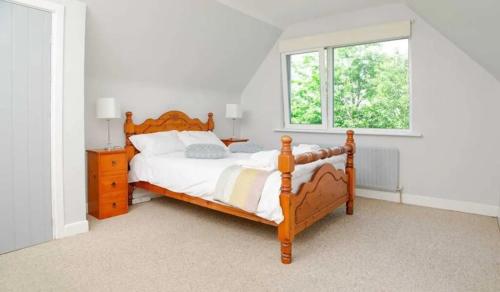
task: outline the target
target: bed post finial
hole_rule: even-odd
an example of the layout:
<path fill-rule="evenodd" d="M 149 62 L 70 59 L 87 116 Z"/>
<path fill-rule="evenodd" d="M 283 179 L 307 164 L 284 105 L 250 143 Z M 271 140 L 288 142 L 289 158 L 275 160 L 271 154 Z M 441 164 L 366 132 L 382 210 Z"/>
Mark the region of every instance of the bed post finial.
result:
<path fill-rule="evenodd" d="M 124 124 L 125 140 L 125 150 L 128 162 L 132 159 L 135 154 L 135 148 L 132 144 L 129 138 L 133 135 L 135 134 L 135 126 L 132 119 L 132 112 L 128 111 L 127 113 L 126 111 L 126 119 Z M 134 188 L 134 184 L 129 182 L 128 187 L 128 204 L 130 205 L 132 204 L 132 200 Z"/>
<path fill-rule="evenodd" d="M 354 137 L 354 131 L 352 130 L 347 130 L 346 133 L 347 136 L 346 143 L 353 144 L 355 144 Z"/>
<path fill-rule="evenodd" d="M 134 155 L 135 153 L 135 149 L 130 140 L 129 137 L 135 134 L 135 126 L 132 119 L 132 112 L 128 111 L 127 113 L 126 111 L 126 119 L 124 124 L 125 140 L 125 148 L 127 155 L 128 160 L 130 161 Z"/>
<path fill-rule="evenodd" d="M 291 208 L 292 172 L 294 171 L 295 159 L 291 149 L 292 138 L 288 136 L 283 136 L 281 139 L 281 151 L 278 160 L 278 167 L 281 174 L 281 184 L 280 203 L 284 216 L 284 220 L 278 227 L 278 235 L 281 245 L 281 260 L 283 264 L 290 264 L 292 260 L 292 242 L 294 234 L 292 229 L 294 220 Z"/>
<path fill-rule="evenodd" d="M 353 213 L 355 194 L 355 187 L 356 183 L 354 163 L 354 155 L 356 151 L 356 146 L 354 138 L 354 131 L 349 129 L 346 133 L 347 137 L 345 145 L 347 148 L 346 172 L 348 179 L 348 200 L 346 204 L 346 213 L 351 216 Z"/>
<path fill-rule="evenodd" d="M 208 115 L 208 122 L 207 120 L 208 131 L 213 131 L 214 127 L 213 113 L 211 112 L 209 112 Z"/>

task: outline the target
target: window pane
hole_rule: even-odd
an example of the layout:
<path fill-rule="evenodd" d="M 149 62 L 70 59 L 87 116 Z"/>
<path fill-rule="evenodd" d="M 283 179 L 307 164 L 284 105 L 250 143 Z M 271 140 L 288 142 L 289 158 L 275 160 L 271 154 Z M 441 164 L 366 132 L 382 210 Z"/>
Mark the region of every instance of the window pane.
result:
<path fill-rule="evenodd" d="M 289 55 L 289 87 L 290 109 L 290 124 L 322 124 L 321 103 L 320 73 L 319 68 L 319 52 L 317 52 Z"/>
<path fill-rule="evenodd" d="M 371 128 L 394 129 L 409 129 L 408 59 L 408 39 L 400 40 L 344 47 L 334 49 L 334 88 L 334 118 L 334 127 L 343 128 Z"/>

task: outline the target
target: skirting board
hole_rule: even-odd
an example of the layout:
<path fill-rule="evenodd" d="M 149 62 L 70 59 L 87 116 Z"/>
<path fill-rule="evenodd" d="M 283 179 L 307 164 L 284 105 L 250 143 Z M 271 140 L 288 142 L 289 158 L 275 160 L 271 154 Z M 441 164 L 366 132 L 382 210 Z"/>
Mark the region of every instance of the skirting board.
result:
<path fill-rule="evenodd" d="M 399 203 L 401 202 L 400 193 L 398 192 L 390 192 L 374 190 L 356 188 L 356 196 L 368 198 L 372 199 L 376 199 Z"/>
<path fill-rule="evenodd" d="M 73 222 L 75 223 L 66 224 L 64 227 L 64 231 L 59 238 L 67 237 L 70 236 L 82 233 L 88 232 L 89 230 L 89 225 L 87 220 L 82 220 L 84 221 Z"/>
<path fill-rule="evenodd" d="M 388 192 L 363 189 L 356 189 L 356 195 L 360 197 L 383 200 L 394 202 L 399 202 L 405 204 L 421 206 L 454 211 L 495 217 L 499 217 L 500 207 L 492 205 L 481 204 L 472 202 L 452 200 L 446 199 L 408 194 L 396 192 Z"/>

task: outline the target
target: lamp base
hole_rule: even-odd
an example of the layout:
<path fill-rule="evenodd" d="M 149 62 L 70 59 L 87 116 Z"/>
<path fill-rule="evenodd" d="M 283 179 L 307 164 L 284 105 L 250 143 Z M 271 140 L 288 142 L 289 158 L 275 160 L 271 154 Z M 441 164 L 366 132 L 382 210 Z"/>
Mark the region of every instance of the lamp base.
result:
<path fill-rule="evenodd" d="M 123 149 L 124 148 L 120 146 L 116 146 L 108 145 L 103 149 L 106 151 L 111 151 Z"/>
<path fill-rule="evenodd" d="M 107 143 L 105 147 L 104 148 L 105 151 L 111 151 L 121 149 L 123 149 L 123 147 L 119 146 L 113 146 L 113 144 L 111 142 L 110 125 L 110 119 L 106 119 L 107 123 Z"/>

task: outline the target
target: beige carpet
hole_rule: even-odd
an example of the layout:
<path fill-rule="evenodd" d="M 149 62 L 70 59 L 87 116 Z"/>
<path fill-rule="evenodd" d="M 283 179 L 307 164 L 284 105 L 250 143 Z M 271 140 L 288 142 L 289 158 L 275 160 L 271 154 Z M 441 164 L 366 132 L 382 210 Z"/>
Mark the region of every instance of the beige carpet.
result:
<path fill-rule="evenodd" d="M 51 242 L 0 256 L 0 291 L 152 291 L 191 290 L 212 291 L 216 290 L 277 291 L 359 290 L 394 291 L 500 291 L 500 236 L 496 220 L 493 218 L 365 199 L 358 199 L 354 216 L 346 216 L 341 208 L 297 237 L 294 243 L 294 264 L 286 266 L 279 263 L 279 246 L 274 228 L 164 198 L 153 201 L 136 206 L 126 215 L 101 221 L 91 219 L 91 232 L 61 240 Z"/>

